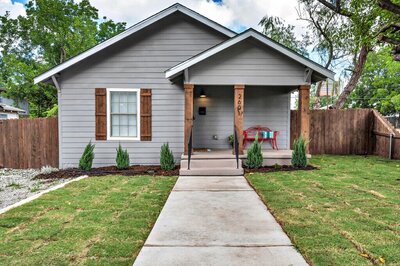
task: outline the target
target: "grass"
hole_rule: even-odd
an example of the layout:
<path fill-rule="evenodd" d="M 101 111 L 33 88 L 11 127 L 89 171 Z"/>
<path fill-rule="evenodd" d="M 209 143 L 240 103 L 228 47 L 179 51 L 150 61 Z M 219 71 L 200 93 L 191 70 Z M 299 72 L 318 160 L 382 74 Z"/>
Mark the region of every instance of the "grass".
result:
<path fill-rule="evenodd" d="M 139 176 L 131 177 L 113 176 L 92 177 L 68 185 L 64 188 L 49 193 L 36 200 L 8 212 L 0 216 L 0 265 L 132 265 L 134 260 L 148 235 L 176 180 L 176 177 L 161 177 Z"/>
<path fill-rule="evenodd" d="M 376 157 L 346 156 L 314 156 L 311 163 L 320 167 L 321 170 L 288 172 L 279 172 L 264 174 L 259 173 L 249 174 L 247 177 L 292 240 L 297 249 L 301 252 L 308 262 L 315 265 L 400 265 L 400 161 L 390 161 Z"/>

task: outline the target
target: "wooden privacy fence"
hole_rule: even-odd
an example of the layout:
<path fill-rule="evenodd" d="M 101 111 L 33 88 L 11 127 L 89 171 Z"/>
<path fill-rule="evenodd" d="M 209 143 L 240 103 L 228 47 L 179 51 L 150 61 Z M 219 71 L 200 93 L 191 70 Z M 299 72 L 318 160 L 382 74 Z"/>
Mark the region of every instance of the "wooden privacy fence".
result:
<path fill-rule="evenodd" d="M 37 118 L 35 119 L 26 119 L 4 120 L 0 120 L 0 167 L 13 168 L 39 168 L 48 165 L 54 167 L 58 167 L 59 150 L 58 147 L 58 118 Z"/>
<path fill-rule="evenodd" d="M 311 154 L 333 154 L 344 155 L 348 154 L 369 155 L 373 154 L 388 157 L 390 153 L 392 159 L 400 159 L 400 132 L 395 129 L 391 125 L 379 112 L 369 109 L 340 109 L 336 110 L 310 110 L 310 139 L 309 148 Z M 293 140 L 299 136 L 298 110 L 293 110 L 291 113 L 291 145 L 293 144 Z"/>

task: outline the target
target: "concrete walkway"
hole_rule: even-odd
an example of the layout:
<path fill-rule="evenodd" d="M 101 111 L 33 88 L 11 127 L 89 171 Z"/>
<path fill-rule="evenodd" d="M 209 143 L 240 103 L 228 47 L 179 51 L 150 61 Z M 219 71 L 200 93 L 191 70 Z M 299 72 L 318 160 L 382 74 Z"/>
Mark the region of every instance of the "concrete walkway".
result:
<path fill-rule="evenodd" d="M 294 265 L 307 265 L 304 259 L 293 247 L 289 239 L 255 192 L 249 185 L 243 176 L 233 177 L 186 177 L 180 176 L 144 246 L 140 252 L 134 264 L 138 266 L 147 265 Z"/>

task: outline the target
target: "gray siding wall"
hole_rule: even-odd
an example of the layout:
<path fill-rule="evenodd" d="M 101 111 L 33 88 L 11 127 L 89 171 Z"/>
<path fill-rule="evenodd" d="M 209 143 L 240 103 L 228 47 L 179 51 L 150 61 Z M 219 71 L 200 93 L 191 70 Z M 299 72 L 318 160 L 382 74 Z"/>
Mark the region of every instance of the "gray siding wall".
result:
<path fill-rule="evenodd" d="M 304 73 L 305 67 L 284 55 L 277 52 L 271 48 L 261 47 L 257 41 L 253 40 L 246 40 L 241 43 L 235 45 L 189 68 L 189 77 L 190 83 L 208 85 L 225 85 L 234 84 L 284 86 L 300 85 L 304 83 Z"/>
<path fill-rule="evenodd" d="M 194 107 L 195 117 L 193 135 L 194 133 L 194 148 L 228 149 L 230 147 L 227 141 L 228 136 L 233 133 L 233 87 L 219 86 L 207 86 L 203 89 L 207 93 L 207 98 L 199 98 L 199 90 L 197 89 L 195 94 Z M 289 149 L 290 131 L 290 88 L 282 87 L 245 87 L 244 102 L 244 129 L 256 125 L 263 125 L 280 132 L 278 139 L 278 145 L 280 149 Z M 207 108 L 207 115 L 198 115 L 198 107 L 203 106 Z M 263 149 L 271 149 L 269 142 L 263 144 Z M 214 134 L 218 136 L 217 140 L 213 139 Z"/>
<path fill-rule="evenodd" d="M 132 164 L 158 164 L 160 148 L 163 143 L 169 142 L 177 161 L 183 151 L 184 97 L 181 81 L 173 84 L 165 78 L 165 70 L 198 53 L 226 39 L 226 37 L 220 34 L 179 15 L 173 15 L 151 26 L 147 29 L 97 54 L 68 70 L 62 73 L 60 80 L 62 91 L 60 98 L 60 136 L 61 140 L 60 155 L 60 167 L 64 168 L 77 166 L 80 157 L 86 144 L 91 140 L 96 145 L 94 165 L 95 167 L 115 164 L 116 148 L 120 142 L 122 147 L 128 149 Z M 152 126 L 152 142 L 128 141 L 95 141 L 95 88 L 151 88 L 153 93 L 152 100 L 153 107 Z"/>

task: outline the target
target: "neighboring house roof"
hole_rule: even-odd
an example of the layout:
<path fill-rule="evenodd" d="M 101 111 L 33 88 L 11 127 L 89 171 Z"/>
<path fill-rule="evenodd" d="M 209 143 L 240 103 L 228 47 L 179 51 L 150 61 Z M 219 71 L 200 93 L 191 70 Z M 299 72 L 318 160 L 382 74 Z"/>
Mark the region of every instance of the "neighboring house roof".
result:
<path fill-rule="evenodd" d="M 25 110 L 18 108 L 2 103 L 0 103 L 0 112 L 5 112 L 20 113 L 24 113 L 25 111 Z"/>
<path fill-rule="evenodd" d="M 34 83 L 36 84 L 51 79 L 51 77 L 94 54 L 102 50 L 148 26 L 176 12 L 180 12 L 212 28 L 224 34 L 229 37 L 233 37 L 237 34 L 229 29 L 182 5 L 177 3 L 130 27 L 123 32 L 91 48 L 57 66 L 34 78 Z"/>
<path fill-rule="evenodd" d="M 186 69 L 216 54 L 232 46 L 249 38 L 253 38 L 281 53 L 287 56 L 301 64 L 317 72 L 330 79 L 334 79 L 335 73 L 307 58 L 284 46 L 274 41 L 254 29 L 250 29 L 213 47 L 167 70 L 165 76 L 170 79 L 182 73 Z"/>

